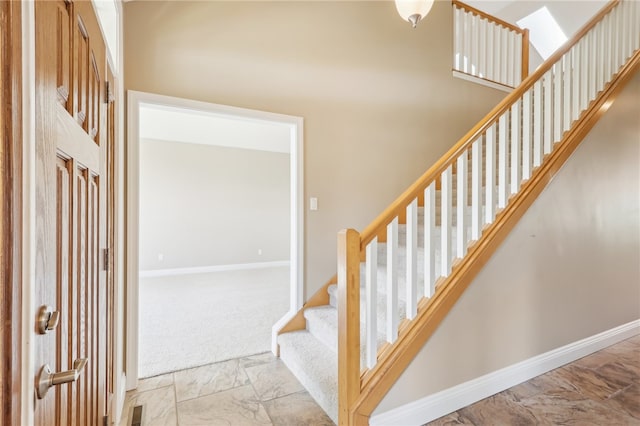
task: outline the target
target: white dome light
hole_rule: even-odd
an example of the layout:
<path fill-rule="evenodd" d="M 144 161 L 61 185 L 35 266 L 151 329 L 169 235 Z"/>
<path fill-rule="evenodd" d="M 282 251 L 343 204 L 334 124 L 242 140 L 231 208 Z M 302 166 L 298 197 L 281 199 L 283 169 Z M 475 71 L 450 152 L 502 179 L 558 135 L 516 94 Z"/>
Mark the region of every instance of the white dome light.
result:
<path fill-rule="evenodd" d="M 434 0 L 395 0 L 395 4 L 398 12 L 403 19 L 411 23 L 414 28 L 416 27 L 417 23 L 427 15 L 432 7 Z"/>

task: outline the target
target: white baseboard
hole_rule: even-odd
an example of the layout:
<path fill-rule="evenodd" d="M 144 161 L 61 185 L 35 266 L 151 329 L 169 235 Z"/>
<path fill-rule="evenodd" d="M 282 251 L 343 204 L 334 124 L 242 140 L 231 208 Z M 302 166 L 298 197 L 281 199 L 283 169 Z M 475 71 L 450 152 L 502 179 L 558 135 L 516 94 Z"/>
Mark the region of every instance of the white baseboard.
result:
<path fill-rule="evenodd" d="M 482 78 L 478 77 L 462 72 L 457 71 L 452 69 L 453 76 L 458 78 L 472 82 L 489 87 L 495 89 L 507 92 L 512 92 L 515 88 L 508 86 L 495 82 Z"/>
<path fill-rule="evenodd" d="M 115 408 L 113 406 L 114 418 L 114 424 L 117 425 L 121 424 L 122 419 L 122 415 L 128 415 L 128 413 L 123 413 L 125 401 L 126 393 L 126 375 L 123 371 L 119 382 L 119 386 L 116 391 L 117 393 L 114 399 Z"/>
<path fill-rule="evenodd" d="M 151 270 L 139 271 L 139 277 L 143 278 L 152 277 L 169 276 L 191 274 L 226 271 L 243 270 L 267 268 L 285 266 L 290 266 L 290 260 L 284 261 L 276 261 L 256 263 L 231 264 L 227 265 L 217 265 L 197 267 L 167 269 Z"/>
<path fill-rule="evenodd" d="M 422 425 L 535 377 L 640 333 L 640 319 L 631 322 L 540 355 L 461 384 L 413 402 L 371 417 L 370 426 L 399 425 Z"/>
<path fill-rule="evenodd" d="M 271 347 L 272 352 L 275 356 L 279 356 L 278 344 L 277 342 L 278 334 L 283 327 L 290 321 L 295 317 L 298 311 L 288 311 L 283 317 L 274 324 L 272 328 L 272 343 Z"/>

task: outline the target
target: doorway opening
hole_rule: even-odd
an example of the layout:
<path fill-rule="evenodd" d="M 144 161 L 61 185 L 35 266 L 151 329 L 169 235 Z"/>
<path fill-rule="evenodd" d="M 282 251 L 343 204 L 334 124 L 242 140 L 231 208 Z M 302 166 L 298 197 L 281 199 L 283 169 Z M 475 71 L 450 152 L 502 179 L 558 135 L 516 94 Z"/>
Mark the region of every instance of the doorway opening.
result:
<path fill-rule="evenodd" d="M 302 304 L 302 118 L 132 91 L 128 91 L 128 199 L 127 389 L 137 387 L 136 379 L 266 351 L 274 346 L 274 335 L 267 330 L 298 312 Z"/>

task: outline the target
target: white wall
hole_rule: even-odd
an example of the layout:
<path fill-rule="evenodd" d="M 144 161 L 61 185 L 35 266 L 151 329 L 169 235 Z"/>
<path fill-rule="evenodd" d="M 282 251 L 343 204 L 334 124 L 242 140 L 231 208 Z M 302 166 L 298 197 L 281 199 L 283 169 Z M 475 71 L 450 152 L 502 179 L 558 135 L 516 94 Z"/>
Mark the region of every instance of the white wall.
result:
<path fill-rule="evenodd" d="M 554 349 L 640 318 L 640 173 L 638 163 L 640 156 L 640 71 L 633 80 L 523 217 L 377 408 L 375 414 L 381 413 Z"/>
<path fill-rule="evenodd" d="M 186 143 L 141 139 L 140 147 L 140 271 L 275 261 L 289 260 L 290 208 L 290 154 Z M 164 255 L 163 261 L 159 261 L 158 254 Z"/>

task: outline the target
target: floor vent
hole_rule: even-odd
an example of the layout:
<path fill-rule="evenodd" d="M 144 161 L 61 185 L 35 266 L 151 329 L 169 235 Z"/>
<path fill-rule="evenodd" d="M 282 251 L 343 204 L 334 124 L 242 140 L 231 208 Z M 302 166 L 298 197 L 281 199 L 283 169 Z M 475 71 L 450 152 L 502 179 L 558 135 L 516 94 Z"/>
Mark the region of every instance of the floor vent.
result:
<path fill-rule="evenodd" d="M 142 405 L 138 405 L 133 408 L 133 412 L 131 422 L 131 426 L 141 426 L 142 422 L 142 411 L 143 407 Z"/>

